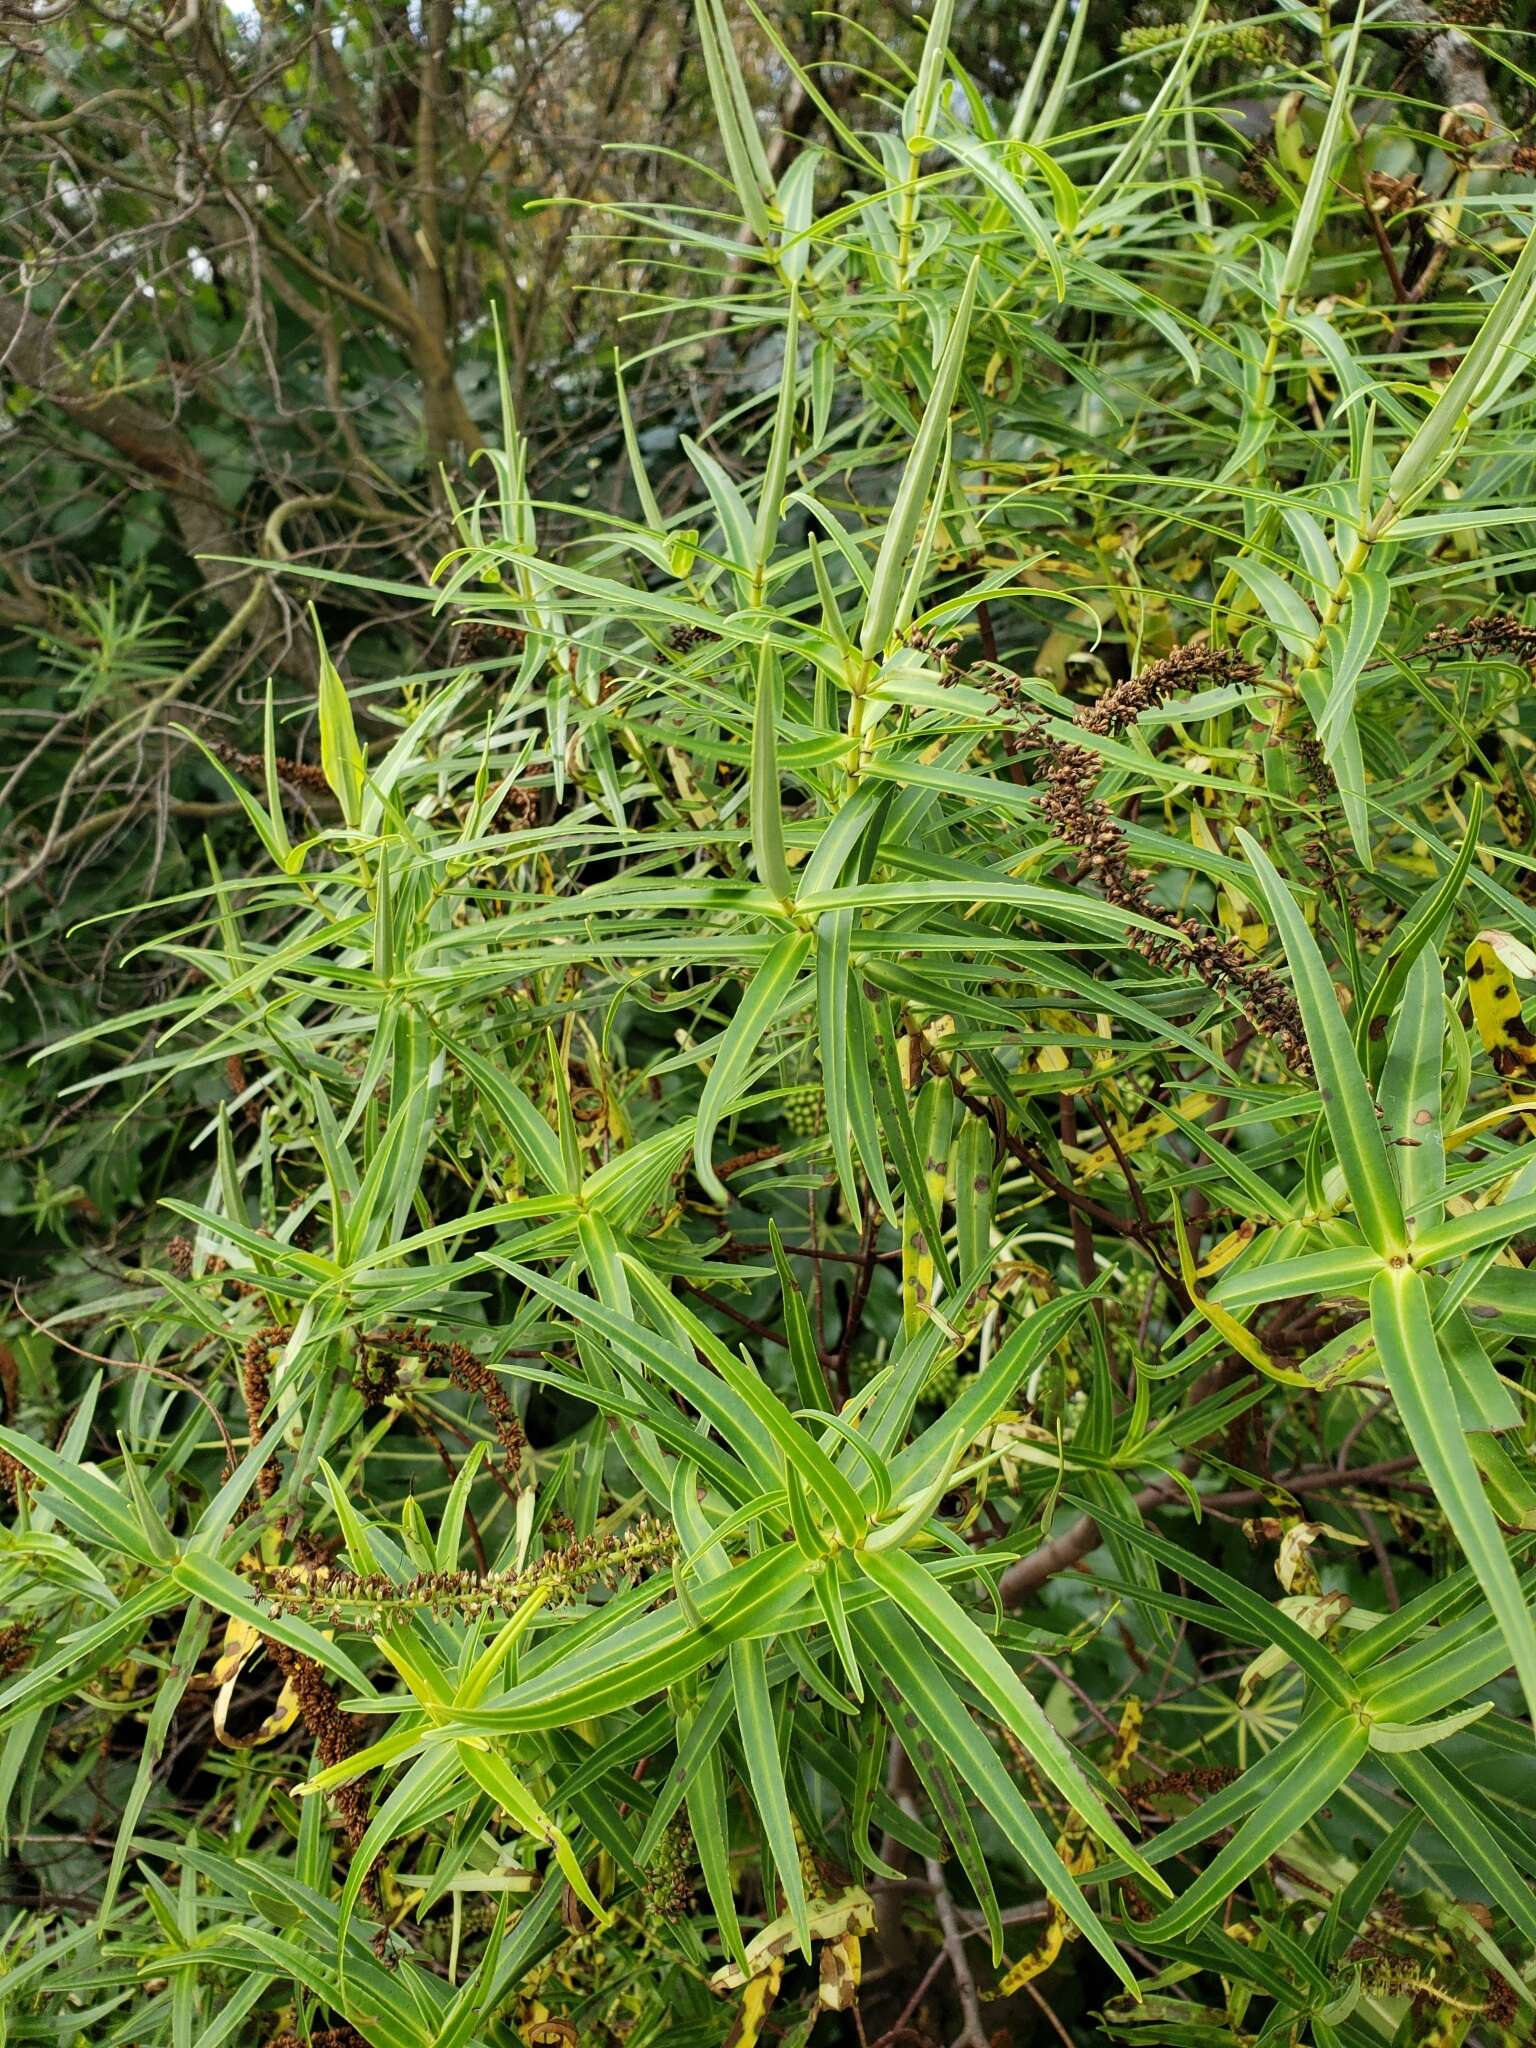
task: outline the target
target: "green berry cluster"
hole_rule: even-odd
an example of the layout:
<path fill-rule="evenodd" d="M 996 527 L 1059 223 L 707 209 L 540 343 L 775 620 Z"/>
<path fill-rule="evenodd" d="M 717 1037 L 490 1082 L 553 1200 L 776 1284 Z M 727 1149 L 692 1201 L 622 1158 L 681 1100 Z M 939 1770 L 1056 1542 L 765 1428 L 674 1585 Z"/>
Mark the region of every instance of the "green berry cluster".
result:
<path fill-rule="evenodd" d="M 691 1835 L 685 1828 L 674 1824 L 666 1829 L 645 1875 L 644 1894 L 650 1909 L 664 1920 L 673 1921 L 685 1916 L 691 1907 L 694 1895 L 693 1871 L 693 1843 Z"/>
<path fill-rule="evenodd" d="M 798 1139 L 812 1138 L 822 1133 L 826 1126 L 825 1108 L 821 1088 L 816 1084 L 810 1083 L 797 1086 L 786 1091 L 782 1099 L 782 1108 L 785 1121 L 791 1134 Z"/>
<path fill-rule="evenodd" d="M 1227 23 L 1209 19 L 1200 41 L 1200 54 L 1207 59 L 1228 58 L 1252 64 L 1283 60 L 1287 53 L 1285 37 L 1273 28 L 1247 22 Z M 1121 55 L 1154 58 L 1175 55 L 1183 46 L 1189 29 L 1186 22 L 1137 25 L 1124 31 L 1120 39 Z"/>

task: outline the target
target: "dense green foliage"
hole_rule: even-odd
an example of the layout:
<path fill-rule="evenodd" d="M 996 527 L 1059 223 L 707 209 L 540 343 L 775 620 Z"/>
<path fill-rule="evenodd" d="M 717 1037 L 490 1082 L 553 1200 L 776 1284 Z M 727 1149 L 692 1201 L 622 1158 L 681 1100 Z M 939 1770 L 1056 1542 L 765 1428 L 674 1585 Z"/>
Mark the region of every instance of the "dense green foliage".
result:
<path fill-rule="evenodd" d="M 366 520 L 337 517 L 382 458 L 408 339 L 350 294 L 343 385 L 326 386 L 327 338 L 295 343 L 303 406 L 264 422 L 262 503 L 230 490 L 241 596 L 198 595 L 205 653 L 161 645 L 145 555 L 76 595 L 137 665 L 76 683 L 75 732 L 143 756 L 221 836 L 92 883 L 141 984 L 8 1076 L 18 1121 L 67 1127 L 92 1191 L 21 1173 L 9 1196 L 36 1229 L 0 1376 L 0 1801 L 8 1843 L 0 2039 L 213 2048 L 1029 2040 L 1379 2048 L 1527 2039 L 1536 2010 L 1535 1546 L 1536 1094 L 1520 984 L 1536 974 L 1532 814 L 1536 260 L 1516 52 L 1499 34 L 1284 14 L 1121 25 L 1055 8 L 1022 80 L 973 71 L 966 12 L 808 68 L 777 16 L 701 0 L 687 30 L 711 132 L 676 176 L 601 196 L 604 246 L 646 279 L 625 329 L 585 328 L 581 428 L 543 416 L 558 342 L 474 309 L 492 269 L 467 256 L 452 289 L 485 381 L 412 362 L 423 433 Z M 118 49 L 65 23 L 49 59 L 88 54 L 94 90 L 169 110 L 196 67 L 113 84 Z M 364 31 L 313 42 L 342 153 Z M 338 470 L 305 475 L 314 547 L 284 542 L 293 435 L 314 434 Z M 296 185 L 260 290 L 293 291 L 314 216 Z M 103 933 L 38 900 L 50 981 Z M 24 761 L 65 832 L 80 777 L 43 747 Z M 382 200 L 341 190 L 331 249 L 388 229 Z M 193 714 L 234 649 L 250 728 Z M 224 309 L 176 285 L 167 310 L 200 358 Z M 798 117 L 781 147 L 754 108 L 786 80 Z M 316 78 L 291 63 L 273 84 L 319 119 Z M 596 9 L 627 107 L 622 22 Z"/>

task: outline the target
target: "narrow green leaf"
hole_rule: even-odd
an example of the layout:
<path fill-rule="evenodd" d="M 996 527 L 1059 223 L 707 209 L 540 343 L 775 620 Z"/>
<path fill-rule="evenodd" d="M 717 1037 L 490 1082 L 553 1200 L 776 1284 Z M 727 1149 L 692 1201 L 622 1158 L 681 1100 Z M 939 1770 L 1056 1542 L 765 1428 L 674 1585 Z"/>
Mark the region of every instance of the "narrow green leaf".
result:
<path fill-rule="evenodd" d="M 717 1742 L 703 1749 L 695 1769 L 688 1779 L 685 1794 L 689 1823 L 710 1903 L 714 1911 L 721 1941 L 729 1958 L 743 1969 L 748 1965 L 732 1887 L 729 1813 L 724 1772 Z"/>
<path fill-rule="evenodd" d="M 356 828 L 361 822 L 366 769 L 364 753 L 358 737 L 346 687 L 325 646 L 317 615 L 311 606 L 311 618 L 317 643 L 319 676 L 318 713 L 323 773 L 348 825 Z"/>
<path fill-rule="evenodd" d="M 781 378 L 769 448 L 761 484 L 752 558 L 752 602 L 761 604 L 765 593 L 767 572 L 774 551 L 792 452 L 797 387 L 800 307 L 797 293 L 789 292 Z"/>
<path fill-rule="evenodd" d="M 146 1536 L 130 1502 L 110 1480 L 93 1466 L 66 1460 L 47 1447 L 15 1431 L 0 1426 L 0 1446 L 44 1482 L 50 1493 L 50 1504 L 60 1521 L 77 1535 L 90 1538 L 145 1565 L 154 1565 L 161 1547 Z"/>
<path fill-rule="evenodd" d="M 269 1612 L 252 1597 L 249 1588 L 237 1575 L 208 1557 L 188 1552 L 176 1563 L 171 1576 L 184 1593 L 202 1600 L 222 1614 L 245 1621 L 264 1634 L 272 1636 L 314 1660 L 365 1698 L 372 1697 L 373 1688 L 365 1674 L 348 1654 L 318 1630 L 297 1616 Z"/>
<path fill-rule="evenodd" d="M 1129 1989 L 1134 1981 L 1129 1969 L 988 1742 L 981 1737 L 965 1707 L 924 1650 L 920 1638 L 900 1613 L 884 1603 L 859 1613 L 853 1625 L 865 1665 L 879 1665 L 902 1702 L 895 1729 L 903 1744 L 923 1755 L 923 1743 L 965 1779 L 1040 1884 Z"/>
<path fill-rule="evenodd" d="M 1259 880 L 1291 966 L 1297 999 L 1301 1008 L 1330 1134 L 1361 1229 L 1370 1244 L 1384 1258 L 1406 1250 L 1406 1224 L 1375 1107 L 1322 956 L 1285 883 L 1263 851 L 1246 832 L 1236 834 Z"/>
<path fill-rule="evenodd" d="M 937 364 L 934 381 L 886 526 L 869 591 L 859 645 L 866 659 L 877 659 L 886 649 L 904 581 L 906 562 L 945 443 L 954 393 L 958 382 L 980 271 L 980 257 L 974 259 L 954 311 L 944 349 Z"/>
<path fill-rule="evenodd" d="M 777 745 L 781 698 L 777 656 L 766 640 L 758 656 L 753 718 L 749 805 L 755 867 L 760 881 L 788 911 L 794 888 L 785 853 L 783 813 Z"/>
<path fill-rule="evenodd" d="M 1426 1751 L 1389 1753 L 1382 1758 L 1386 1768 L 1477 1882 L 1514 1923 L 1527 1943 L 1536 1943 L 1536 1890 L 1521 1877 L 1484 1821 L 1476 1803 L 1467 1803 L 1451 1789 L 1436 1759 Z"/>
<path fill-rule="evenodd" d="M 1482 784 L 1473 782 L 1467 805 L 1467 823 L 1461 846 L 1435 890 L 1394 934 L 1392 947 L 1360 1008 L 1355 1030 L 1356 1051 L 1371 1073 L 1379 1069 L 1385 1043 L 1372 1036 L 1376 1018 L 1393 1014 L 1414 963 L 1425 945 L 1439 945 L 1439 935 L 1462 891 L 1477 847 L 1483 810 Z"/>
<path fill-rule="evenodd" d="M 730 1656 L 735 1712 L 750 1782 L 769 1851 L 787 1900 L 798 1946 L 808 1960 L 811 1954 L 808 1907 L 794 1827 L 779 1751 L 777 1726 L 769 1691 L 763 1647 L 756 1641 L 733 1643 Z"/>
<path fill-rule="evenodd" d="M 1415 1236 L 1436 1226 L 1442 1218 L 1445 1175 L 1445 1155 L 1441 1095 L 1441 1075 L 1445 1025 L 1442 978 L 1438 957 L 1427 948 L 1419 952 L 1405 977 L 1402 1000 L 1392 1032 L 1379 1090 L 1384 1133 L 1398 1154 L 1398 1176 L 1409 1231 Z"/>
<path fill-rule="evenodd" d="M 1158 1891 L 1166 1892 L 1167 1886 L 1124 1835 L 1064 1741 L 993 1643 L 917 1561 L 900 1552 L 859 1550 L 854 1556 L 861 1569 L 938 1647 L 1027 1751 L 1039 1770 L 1098 1835 L 1118 1852 L 1124 1862 Z"/>
<path fill-rule="evenodd" d="M 1175 1903 L 1147 1924 L 1151 1936 L 1168 1939 L 1195 1927 L 1224 1905 L 1249 1875 L 1288 1842 L 1337 1791 L 1368 1751 L 1367 1728 L 1352 1714 L 1323 1723 L 1308 1747 L 1294 1758 L 1290 1770 L 1266 1795 L 1235 1835 Z"/>
<path fill-rule="evenodd" d="M 1403 1266 L 1381 1273 L 1371 1290 L 1371 1328 L 1400 1421 L 1497 1620 L 1532 1713 L 1536 1716 L 1536 1627 L 1457 1418 L 1453 1392 L 1437 1342 L 1425 1283 L 1419 1272 Z"/>
<path fill-rule="evenodd" d="M 814 941 L 810 933 L 792 932 L 780 940 L 749 984 L 720 1043 L 702 1091 L 696 1116 L 693 1157 L 697 1176 L 712 1199 L 724 1205 L 730 1199 L 711 1162 L 711 1147 L 716 1127 L 732 1106 L 764 1033 L 799 978 Z"/>

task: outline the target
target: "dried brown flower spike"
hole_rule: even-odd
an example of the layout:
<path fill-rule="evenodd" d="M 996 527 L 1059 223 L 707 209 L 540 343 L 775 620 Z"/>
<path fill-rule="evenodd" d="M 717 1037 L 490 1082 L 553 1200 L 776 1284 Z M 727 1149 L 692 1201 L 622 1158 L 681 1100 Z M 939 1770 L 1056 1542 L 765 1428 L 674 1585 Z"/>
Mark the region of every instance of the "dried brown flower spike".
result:
<path fill-rule="evenodd" d="M 1110 904 L 1163 926 L 1165 940 L 1132 929 L 1126 942 L 1159 969 L 1194 972 L 1209 988 L 1235 1002 L 1248 1019 L 1298 1072 L 1311 1070 L 1305 1028 L 1293 996 L 1278 975 L 1254 961 L 1240 944 L 1191 917 L 1179 917 L 1155 903 L 1146 874 L 1132 865 L 1126 834 L 1107 805 L 1093 794 L 1103 766 L 1093 749 L 1054 739 L 1042 721 L 1024 734 L 1025 743 L 1043 755 L 1041 808 L 1055 835 L 1075 849 Z M 1248 686 L 1259 680 L 1260 670 L 1233 650 L 1191 646 L 1176 651 L 1105 692 L 1099 700 L 1079 713 L 1076 722 L 1086 732 L 1115 738 L 1124 733 L 1145 711 L 1161 705 L 1172 693 L 1193 687 Z M 1006 708 L 1017 710 L 1020 696 L 1004 686 L 996 691 Z"/>

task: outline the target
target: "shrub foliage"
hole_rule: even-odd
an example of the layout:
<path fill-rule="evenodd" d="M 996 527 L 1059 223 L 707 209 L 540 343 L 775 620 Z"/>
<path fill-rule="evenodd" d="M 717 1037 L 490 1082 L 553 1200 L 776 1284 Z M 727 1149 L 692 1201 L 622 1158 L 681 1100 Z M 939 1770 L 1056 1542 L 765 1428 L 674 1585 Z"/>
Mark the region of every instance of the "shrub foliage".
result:
<path fill-rule="evenodd" d="M 425 584 L 347 574 L 339 585 L 452 625 L 449 665 L 361 694 L 322 651 L 313 760 L 294 761 L 270 704 L 263 741 L 209 769 L 248 827 L 248 854 L 162 904 L 164 995 L 69 1041 L 136 1109 L 201 1087 L 207 1118 L 161 1230 L 103 1299 L 20 1348 L 7 1388 L 1 1785 L 20 1896 L 0 1985 L 9 2039 L 436 2048 L 513 2043 L 1015 2039 L 1047 2024 L 1149 2044 L 1523 2039 L 1533 2006 L 1531 1284 L 1530 792 L 1531 324 L 1536 288 L 1529 192 L 1497 107 L 1402 99 L 1399 51 L 1359 19 L 1143 28 L 1085 95 L 1076 29 L 1056 20 L 1017 102 L 999 107 L 952 62 L 940 3 L 913 74 L 873 78 L 860 115 L 800 71 L 822 138 L 769 161 L 723 7 L 696 14 L 721 147 L 708 205 L 629 208 L 634 247 L 691 273 L 680 308 L 642 303 L 644 350 L 692 360 L 727 328 L 753 372 L 680 443 L 691 482 L 663 504 L 616 382 L 629 514 L 544 502 L 505 379 L 502 432 L 452 497 L 454 543 Z M 1274 96 L 1265 147 L 1245 143 L 1221 94 L 1236 64 Z"/>

